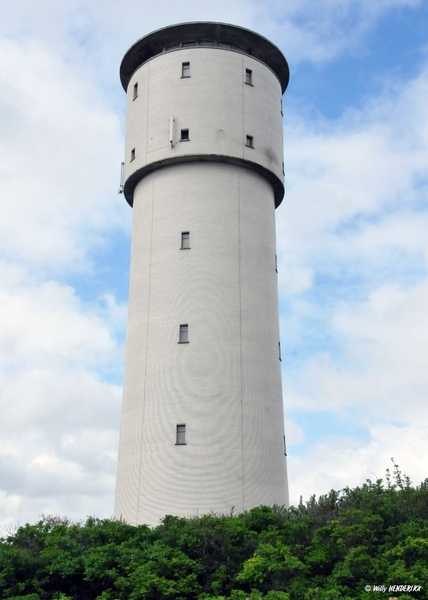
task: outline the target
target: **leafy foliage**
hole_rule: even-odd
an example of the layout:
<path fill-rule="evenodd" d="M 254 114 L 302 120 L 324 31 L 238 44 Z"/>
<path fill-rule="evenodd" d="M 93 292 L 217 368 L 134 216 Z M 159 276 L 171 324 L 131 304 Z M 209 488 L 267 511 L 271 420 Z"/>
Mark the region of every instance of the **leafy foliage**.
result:
<path fill-rule="evenodd" d="M 0 541 L 0 590 L 2 598 L 12 600 L 292 600 L 338 600 L 379 598 L 379 592 L 365 586 L 420 585 L 420 592 L 394 591 L 384 596 L 428 599 L 428 480 L 415 488 L 394 463 L 392 473 L 388 469 L 385 480 L 369 481 L 357 488 L 335 491 L 288 509 L 281 507 L 258 507 L 239 515 L 221 516 L 208 515 L 189 519 L 167 516 L 154 530 L 146 526 L 132 527 L 121 521 L 88 518 L 85 523 L 72 523 L 66 518 L 43 516 L 38 523 L 16 528 Z"/>

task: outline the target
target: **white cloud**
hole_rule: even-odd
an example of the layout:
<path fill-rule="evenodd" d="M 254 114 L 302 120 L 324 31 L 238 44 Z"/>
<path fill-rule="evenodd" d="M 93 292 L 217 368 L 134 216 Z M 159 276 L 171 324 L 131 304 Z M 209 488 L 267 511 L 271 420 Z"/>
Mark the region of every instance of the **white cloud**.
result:
<path fill-rule="evenodd" d="M 312 493 L 320 494 L 336 489 L 358 485 L 368 479 L 383 478 L 391 456 L 417 485 L 426 478 L 426 450 L 428 439 L 428 409 L 426 401 L 428 390 L 428 373 L 426 367 L 426 358 L 428 354 L 428 282 L 426 280 L 406 290 L 395 285 L 377 287 L 366 301 L 346 304 L 337 310 L 327 325 L 340 341 L 340 351 L 333 355 L 322 353 L 307 357 L 287 371 L 284 381 L 284 401 L 286 409 L 298 423 L 302 411 L 306 416 L 301 427 L 305 445 L 292 433 L 288 439 L 289 453 L 289 476 L 293 503 L 297 503 L 300 494 L 307 500 Z M 321 413 L 333 422 L 340 414 L 343 431 L 338 435 L 323 434 L 316 418 Z M 310 431 L 320 432 L 313 440 L 305 431 L 309 418 Z M 360 433 L 365 430 L 370 438 L 367 443 Z"/>
<path fill-rule="evenodd" d="M 382 17 L 398 9 L 411 9 L 421 5 L 421 0 L 380 0 L 376 2 L 369 0 L 324 0 L 320 3 L 316 0 L 293 0 L 286 3 L 277 0 L 264 4 L 260 4 L 257 19 L 259 27 L 263 28 L 270 39 L 282 41 L 287 56 L 293 65 L 305 60 L 319 64 L 331 61 L 344 52 L 352 53 L 365 52 L 364 40 L 368 33 L 372 31 Z"/>
<path fill-rule="evenodd" d="M 95 511 L 94 498 L 100 502 L 96 513 L 111 517 L 120 412 L 121 386 L 108 381 L 122 372 L 124 353 L 115 336 L 117 331 L 123 331 L 125 309 L 116 303 L 111 295 L 91 303 L 82 301 L 71 287 L 54 281 L 42 281 L 29 277 L 25 269 L 0 263 L 2 290 L 0 294 L 0 362 L 1 366 L 0 475 L 3 499 L 0 523 L 35 521 L 40 513 L 66 514 L 72 518 L 79 518 Z"/>
<path fill-rule="evenodd" d="M 0 84 L 2 88 L 0 103 L 0 123 L 3 133 L 0 143 L 0 195 L 8 201 L 3 203 L 0 230 L 0 251 L 13 260 L 23 259 L 40 267 L 76 269 L 87 267 L 88 251 L 101 244 L 106 233 L 114 228 L 125 227 L 127 213 L 117 200 L 116 191 L 119 178 L 121 148 L 122 144 L 118 119 L 108 107 L 106 100 L 84 75 L 52 55 L 39 43 L 29 42 L 18 44 L 4 38 L 0 43 Z"/>
<path fill-rule="evenodd" d="M 111 516 L 116 468 L 121 391 L 119 386 L 103 382 L 97 375 L 81 369 L 69 369 L 61 371 L 57 369 L 31 369 L 7 374 L 2 401 L 2 419 L 0 429 L 0 476 L 3 500 L 0 521 L 3 525 L 18 520 L 22 523 L 36 520 L 41 513 L 65 514 L 71 518 L 82 518 L 95 512 L 100 516 Z"/>
<path fill-rule="evenodd" d="M 96 59 L 98 74 L 104 76 L 111 72 L 109 66 L 113 61 L 117 66 L 126 49 L 138 39 L 151 31 L 171 24 L 199 20 L 206 20 L 232 23 L 256 30 L 272 40 L 283 49 L 291 63 L 295 65 L 302 61 L 321 63 L 331 61 L 344 52 L 360 53 L 365 51 L 364 40 L 379 22 L 382 17 L 402 9 L 412 10 L 420 6 L 421 0 L 338 0 L 291 0 L 286 3 L 276 0 L 261 4 L 252 0 L 208 0 L 203 3 L 193 0 L 177 3 L 164 0 L 155 7 L 147 0 L 124 0 L 119 11 L 115 0 L 77 0 L 59 3 L 54 0 L 41 0 L 37 3 L 26 0 L 0 7 L 3 31 L 6 35 L 22 38 L 41 37 L 64 57 L 84 64 L 87 52 Z"/>
<path fill-rule="evenodd" d="M 46 445 L 43 439 L 37 436 L 29 436 L 29 444 L 20 444 L 20 453 L 18 457 L 3 454 L 0 464 L 0 469 L 4 488 L 9 491 L 1 493 L 2 511 L 0 522 L 0 529 L 17 522 L 21 524 L 37 521 L 41 514 L 65 515 L 69 518 L 78 520 L 92 514 L 100 518 L 112 516 L 112 498 L 114 491 L 116 465 L 115 460 L 108 460 L 108 450 L 117 444 L 117 436 L 111 434 L 107 448 L 100 444 L 100 436 L 95 432 L 89 432 L 91 441 L 87 456 L 69 458 L 57 454 L 55 447 Z"/>
<path fill-rule="evenodd" d="M 423 100 L 428 94 L 428 72 L 423 70 L 418 77 L 402 86 L 392 83 L 385 93 L 357 111 L 349 112 L 336 122 L 304 125 L 297 116 L 288 116 L 291 125 L 286 128 L 285 145 L 288 193 L 277 214 L 278 248 L 283 267 L 280 273 L 280 285 L 293 292 L 295 281 L 309 282 L 314 276 L 308 272 L 317 264 L 339 263 L 351 259 L 364 262 L 364 267 L 370 271 L 373 261 L 385 265 L 393 252 L 420 254 L 423 261 L 427 256 L 427 237 L 424 233 L 428 216 L 426 205 L 428 190 L 425 167 L 428 162 L 428 110 Z M 297 284 L 296 294 L 302 289 Z"/>
<path fill-rule="evenodd" d="M 305 443 L 291 440 L 289 444 L 289 473 L 293 503 L 297 502 L 301 493 L 305 497 L 361 483 L 367 478 L 383 477 L 391 457 L 418 483 L 427 476 L 425 462 L 428 383 L 426 360 L 428 349 L 428 182 L 426 175 L 428 160 L 428 109 L 425 101 L 428 91 L 428 71 L 422 70 L 418 76 L 406 82 L 386 81 L 384 92 L 361 107 L 347 112 L 334 122 L 302 122 L 291 114 L 285 136 L 288 194 L 277 214 L 277 223 L 280 264 L 279 283 L 283 309 L 281 324 L 283 355 L 285 409 L 300 426 Z M 341 415 L 343 430 L 339 435 L 323 435 L 316 421 L 320 412 L 327 423 Z M 319 431 L 311 443 L 311 431 Z M 299 424 L 299 412 L 306 416 Z"/>
<path fill-rule="evenodd" d="M 354 440 L 342 437 L 328 437 L 308 447 L 305 453 L 297 457 L 289 456 L 290 501 L 292 505 L 298 504 L 301 495 L 306 502 L 312 494 L 318 495 L 327 493 L 332 489 L 338 490 L 348 487 L 354 487 L 363 483 L 368 479 L 375 481 L 382 478 L 385 482 L 386 468 L 393 472 L 392 457 L 404 475 L 408 475 L 415 485 L 419 485 L 426 477 L 426 447 L 428 440 L 428 428 L 422 426 L 400 427 L 392 425 L 377 425 L 370 428 L 370 440 L 364 444 L 358 443 Z"/>
<path fill-rule="evenodd" d="M 118 349 L 116 340 L 109 329 L 109 314 L 113 315 L 113 327 L 119 327 L 119 313 L 122 329 L 125 323 L 124 317 L 125 309 L 119 306 L 109 297 L 109 304 L 85 305 L 72 288 L 54 281 L 45 281 L 41 283 L 27 281 L 18 285 L 7 286 L 3 279 L 4 288 L 0 293 L 0 355 L 3 366 L 56 366 L 60 368 L 65 364 L 97 365 L 99 369 L 117 360 L 123 349 Z"/>
<path fill-rule="evenodd" d="M 306 356 L 284 375 L 284 399 L 286 410 L 314 410 L 345 414 L 349 411 L 359 410 L 358 423 L 366 427 L 375 422 L 392 423 L 397 422 L 417 426 L 428 417 L 426 402 L 428 390 L 428 373 L 426 367 L 426 357 L 428 353 L 428 280 L 406 289 L 395 286 L 383 286 L 375 289 L 368 300 L 346 304 L 334 310 L 330 320 L 325 325 L 341 350 L 333 354 L 326 352 Z"/>
<path fill-rule="evenodd" d="M 40 513 L 66 514 L 72 518 L 81 518 L 96 511 L 98 516 L 111 516 L 117 454 L 121 388 L 116 382 L 122 373 L 124 352 L 121 340 L 126 320 L 126 307 L 117 301 L 105 279 L 93 283 L 88 279 L 94 271 L 94 250 L 109 250 L 111 240 L 128 233 L 131 212 L 116 194 L 123 150 L 120 121 L 93 72 L 93 65 L 86 67 L 79 43 L 68 45 L 64 37 L 56 51 L 53 30 L 73 26 L 67 21 L 66 6 L 46 2 L 35 7 L 31 2 L 22 22 L 20 18 L 3 20 L 3 29 L 16 27 L 21 38 L 0 37 L 0 80 L 2 91 L 0 102 L 0 194 L 3 199 L 0 226 L 0 358 L 1 404 L 0 437 L 1 523 L 35 521 Z M 63 277 L 80 272 L 79 288 L 64 282 Z M 51 29 L 42 36 L 41 22 Z M 53 10 L 48 19 L 44 14 L 51 6 Z M 18 13 L 10 6 L 9 15 Z"/>
<path fill-rule="evenodd" d="M 285 429 L 287 441 L 287 445 L 299 445 L 304 441 L 305 437 L 302 428 L 294 421 L 288 418 L 285 423 Z"/>
<path fill-rule="evenodd" d="M 116 472 L 116 456 L 118 441 L 117 422 L 119 418 L 120 390 L 98 385 L 98 398 L 86 384 L 85 378 L 75 377 L 74 399 L 70 393 L 64 393 L 64 385 L 57 397 L 47 395 L 38 397 L 39 417 L 25 423 L 22 419 L 18 425 L 6 431 L 2 428 L 2 441 L 0 445 L 0 476 L 2 483 L 2 508 L 0 516 L 0 527 L 15 522 L 35 522 L 41 513 L 66 515 L 73 519 L 80 519 L 95 513 L 99 517 L 112 517 L 112 503 Z M 83 397 L 92 412 L 92 422 L 85 426 L 86 416 L 76 412 L 82 409 Z M 58 403 L 58 420 L 55 420 L 54 402 Z M 109 414 L 110 424 L 106 423 L 105 413 Z M 64 379 L 65 385 L 72 381 L 69 377 Z M 74 407 L 69 400 L 77 400 Z M 23 402 L 15 410 L 22 408 Z"/>
<path fill-rule="evenodd" d="M 0 6 L 0 15 L 1 29 L 6 36 L 21 39 L 42 39 L 64 59 L 92 72 L 93 76 L 102 80 L 113 90 L 119 88 L 118 70 L 121 59 L 128 48 L 138 39 L 152 31 L 172 24 L 200 20 L 218 21 L 238 24 L 249 27 L 255 20 L 257 3 L 246 0 L 207 0 L 202 3 L 197 0 L 188 0 L 179 3 L 163 0 L 155 6 L 148 0 L 126 0 L 118 7 L 116 0 L 76 0 L 60 3 L 55 0 L 41 0 L 36 3 L 26 0 Z M 114 82 L 110 80 L 114 73 Z"/>

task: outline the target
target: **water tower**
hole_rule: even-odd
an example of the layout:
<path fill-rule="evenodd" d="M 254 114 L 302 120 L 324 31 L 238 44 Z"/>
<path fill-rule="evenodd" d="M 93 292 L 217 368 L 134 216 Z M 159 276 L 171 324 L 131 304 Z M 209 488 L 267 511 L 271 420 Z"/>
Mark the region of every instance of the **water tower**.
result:
<path fill-rule="evenodd" d="M 166 27 L 141 38 L 126 54 L 120 68 L 121 82 L 127 94 L 127 126 L 123 192 L 133 211 L 128 331 L 115 510 L 115 516 L 130 523 L 156 525 L 165 514 L 192 516 L 199 514 L 240 512 L 258 505 L 288 505 L 288 493 L 281 379 L 275 229 L 275 210 L 283 199 L 282 95 L 290 78 L 287 62 L 277 47 L 260 35 L 240 27 L 212 22 L 193 22 Z"/>

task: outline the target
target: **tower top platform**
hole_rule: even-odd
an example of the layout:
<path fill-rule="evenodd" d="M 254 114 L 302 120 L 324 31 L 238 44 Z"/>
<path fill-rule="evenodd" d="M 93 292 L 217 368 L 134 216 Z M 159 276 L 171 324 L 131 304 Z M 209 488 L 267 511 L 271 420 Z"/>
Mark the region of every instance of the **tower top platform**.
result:
<path fill-rule="evenodd" d="M 228 49 L 247 54 L 263 62 L 276 74 L 281 86 L 283 94 L 286 89 L 289 81 L 289 69 L 287 61 L 279 48 L 262 36 L 250 30 L 233 25 L 215 22 L 207 22 L 203 21 L 178 24 L 159 29 L 145 36 L 132 45 L 123 58 L 120 68 L 120 80 L 125 91 L 134 72 L 143 64 L 152 58 L 164 52 L 194 47 L 204 47 Z"/>

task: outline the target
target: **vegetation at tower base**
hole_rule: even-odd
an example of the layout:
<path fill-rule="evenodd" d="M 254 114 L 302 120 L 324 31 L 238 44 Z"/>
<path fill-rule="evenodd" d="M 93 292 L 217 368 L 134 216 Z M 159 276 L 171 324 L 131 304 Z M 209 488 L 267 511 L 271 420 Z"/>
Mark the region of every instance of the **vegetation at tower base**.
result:
<path fill-rule="evenodd" d="M 58 517 L 43 517 L 37 524 L 21 526 L 0 541 L 0 597 L 5 599 L 46 600 L 139 600 L 317 600 L 370 599 L 382 597 L 372 586 L 405 585 L 421 586 L 420 591 L 386 591 L 383 597 L 428 599 L 428 480 L 415 488 L 394 464 L 393 473 L 387 472 L 385 480 L 369 481 L 359 487 L 331 493 L 289 509 L 258 507 L 239 515 L 221 516 L 210 515 L 188 519 L 168 516 L 154 530 L 146 526 L 133 527 L 119 521 L 90 518 L 84 523 L 77 524 Z"/>

